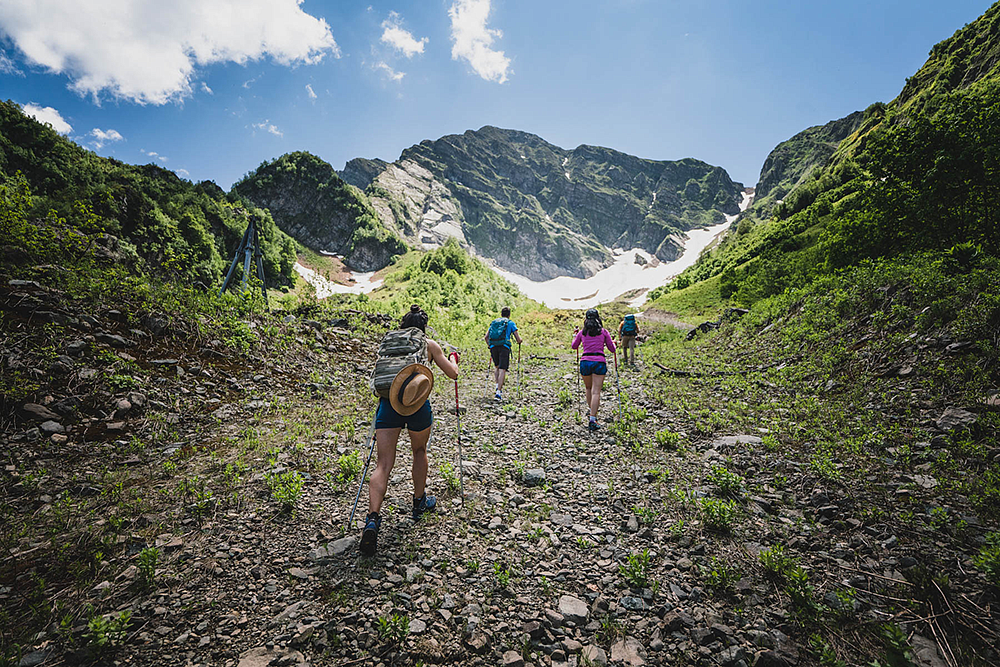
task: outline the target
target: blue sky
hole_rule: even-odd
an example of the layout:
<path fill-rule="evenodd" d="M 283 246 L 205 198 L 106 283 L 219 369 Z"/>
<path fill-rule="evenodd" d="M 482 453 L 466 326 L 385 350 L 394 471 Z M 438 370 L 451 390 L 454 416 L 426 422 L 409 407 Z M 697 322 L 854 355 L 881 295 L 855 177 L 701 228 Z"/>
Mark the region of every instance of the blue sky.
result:
<path fill-rule="evenodd" d="M 564 148 L 594 143 L 653 159 L 697 158 L 726 168 L 734 179 L 753 186 L 767 153 L 779 142 L 806 128 L 893 98 L 926 58 L 931 46 L 982 14 L 992 3 L 982 0 L 844 0 L 835 3 L 765 0 L 751 3 L 728 0 L 425 0 L 421 2 L 373 2 L 270 0 L 37 0 L 0 3 L 0 97 L 23 104 L 82 145 L 130 163 L 155 162 L 193 180 L 211 179 L 225 188 L 263 161 L 293 150 L 309 150 L 340 169 L 350 157 L 397 158 L 403 149 L 422 140 L 491 125 L 528 131 Z"/>

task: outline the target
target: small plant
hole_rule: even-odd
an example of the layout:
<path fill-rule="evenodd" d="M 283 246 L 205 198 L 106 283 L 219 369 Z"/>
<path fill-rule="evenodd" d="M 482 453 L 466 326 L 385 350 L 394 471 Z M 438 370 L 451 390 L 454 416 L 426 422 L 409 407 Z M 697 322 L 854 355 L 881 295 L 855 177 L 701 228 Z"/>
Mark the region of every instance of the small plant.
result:
<path fill-rule="evenodd" d="M 715 485 L 719 495 L 726 496 L 738 497 L 742 495 L 745 487 L 745 481 L 743 477 L 730 471 L 726 467 L 715 465 L 708 476 L 708 480 Z"/>
<path fill-rule="evenodd" d="M 777 437 L 771 434 L 765 434 L 762 439 L 762 446 L 767 452 L 774 453 L 780 450 L 780 442 Z"/>
<path fill-rule="evenodd" d="M 337 486 L 342 487 L 354 479 L 361 473 L 362 467 L 362 462 L 360 454 L 356 451 L 351 451 L 338 457 L 337 464 L 337 472 L 335 478 L 335 482 Z"/>
<path fill-rule="evenodd" d="M 656 442 L 659 448 L 669 450 L 677 450 L 680 446 L 681 440 L 681 436 L 677 433 L 672 432 L 664 429 L 656 432 L 655 437 Z"/>
<path fill-rule="evenodd" d="M 304 482 L 302 477 L 297 472 L 291 471 L 287 471 L 283 473 L 267 473 L 266 480 L 272 498 L 283 506 L 284 509 L 291 510 L 301 495 Z"/>
<path fill-rule="evenodd" d="M 980 550 L 978 555 L 974 560 L 975 564 L 986 574 L 987 578 L 993 586 L 1000 588 L 1000 532 L 992 532 L 985 536 L 985 544 Z"/>
<path fill-rule="evenodd" d="M 834 481 L 838 480 L 842 477 L 842 473 L 833 462 L 829 454 L 818 452 L 810 459 L 809 465 L 810 469 L 825 480 Z"/>
<path fill-rule="evenodd" d="M 660 512 L 657 509 L 650 507 L 634 505 L 632 509 L 636 516 L 642 519 L 643 523 L 650 524 L 654 523 L 659 516 Z"/>
<path fill-rule="evenodd" d="M 504 566 L 499 563 L 494 563 L 493 569 L 497 588 L 504 589 L 509 588 L 512 574 L 512 569 Z"/>
<path fill-rule="evenodd" d="M 479 561 L 476 559 L 469 559 L 466 564 L 468 570 L 473 573 L 478 572 L 480 565 Z"/>
<path fill-rule="evenodd" d="M 89 645 L 97 655 L 104 655 L 109 651 L 117 647 L 125 639 L 131 618 L 131 612 L 126 610 L 116 617 L 109 617 L 102 615 L 95 615 L 89 619 L 85 633 L 85 637 Z"/>
<path fill-rule="evenodd" d="M 819 634 L 815 634 L 810 637 L 809 643 L 811 650 L 817 658 L 821 667 L 846 667 L 845 663 L 837 657 L 836 653 L 828 643 Z"/>
<path fill-rule="evenodd" d="M 738 509 L 736 502 L 732 500 L 726 500 L 707 498 L 702 498 L 699 504 L 702 520 L 707 528 L 721 532 L 730 532 L 735 522 Z"/>
<path fill-rule="evenodd" d="M 652 482 L 663 483 L 669 481 L 671 475 L 669 470 L 662 468 L 655 468 L 647 470 L 646 474 Z"/>
<path fill-rule="evenodd" d="M 605 615 L 600 622 L 600 627 L 595 634 L 596 637 L 601 644 L 609 644 L 620 638 L 625 637 L 625 630 L 621 623 L 610 615 Z"/>
<path fill-rule="evenodd" d="M 445 481 L 449 490 L 453 493 L 460 493 L 461 481 L 455 471 L 454 467 L 451 462 L 446 461 L 441 463 L 439 468 L 441 476 Z"/>
<path fill-rule="evenodd" d="M 619 571 L 628 584 L 633 588 L 644 588 L 648 586 L 649 580 L 650 556 L 648 549 L 644 549 L 642 552 L 630 554 L 627 558 L 626 563 L 619 565 Z"/>
<path fill-rule="evenodd" d="M 409 622 L 408 617 L 404 614 L 394 613 L 390 616 L 380 616 L 377 620 L 377 628 L 379 637 L 388 643 L 394 645 L 401 644 L 406 638 L 409 632 Z"/>
<path fill-rule="evenodd" d="M 561 388 L 557 394 L 557 401 L 560 408 L 566 409 L 572 404 L 573 396 L 571 392 L 568 388 Z"/>
<path fill-rule="evenodd" d="M 782 545 L 776 544 L 769 549 L 761 550 L 758 555 L 760 562 L 769 576 L 782 581 L 796 565 L 794 559 L 786 555 Z"/>
<path fill-rule="evenodd" d="M 155 582 L 155 572 L 159 557 L 159 550 L 155 547 L 146 547 L 137 555 L 137 567 L 139 575 L 139 582 L 143 589 L 148 590 L 153 589 Z"/>
<path fill-rule="evenodd" d="M 713 557 L 709 568 L 704 568 L 704 572 L 707 585 L 720 594 L 730 594 L 734 592 L 736 583 L 742 578 L 743 574 L 741 570 L 736 566 L 730 564 L 726 561 Z"/>

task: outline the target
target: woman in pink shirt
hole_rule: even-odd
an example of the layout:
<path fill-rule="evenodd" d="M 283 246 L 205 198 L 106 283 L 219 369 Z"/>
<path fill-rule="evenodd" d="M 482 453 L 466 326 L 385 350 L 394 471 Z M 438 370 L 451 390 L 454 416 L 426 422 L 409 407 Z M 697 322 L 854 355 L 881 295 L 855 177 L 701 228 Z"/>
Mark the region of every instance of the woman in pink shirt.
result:
<path fill-rule="evenodd" d="M 603 326 L 601 319 L 596 309 L 590 309 L 586 311 L 583 330 L 577 330 L 571 349 L 577 349 L 582 345 L 583 349 L 579 369 L 585 383 L 587 404 L 590 410 L 588 428 L 592 431 L 598 430 L 597 415 L 599 410 L 601 389 L 608 370 L 604 353 L 605 347 L 613 354 L 616 350 L 615 343 L 610 334 Z"/>

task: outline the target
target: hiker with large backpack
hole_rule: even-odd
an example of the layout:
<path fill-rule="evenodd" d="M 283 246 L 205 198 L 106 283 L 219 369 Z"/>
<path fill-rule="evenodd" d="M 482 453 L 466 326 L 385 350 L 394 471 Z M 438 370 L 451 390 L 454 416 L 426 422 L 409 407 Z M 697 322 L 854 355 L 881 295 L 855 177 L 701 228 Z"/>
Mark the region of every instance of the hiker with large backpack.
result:
<path fill-rule="evenodd" d="M 600 396 L 607 371 L 607 366 L 604 351 L 606 347 L 612 354 L 616 354 L 616 345 L 610 334 L 604 327 L 597 309 L 586 310 L 584 325 L 582 330 L 577 329 L 572 346 L 574 350 L 582 347 L 583 351 L 579 364 L 579 372 L 584 381 L 587 404 L 589 411 L 589 419 L 588 428 L 592 431 L 598 430 L 597 417 L 600 405 Z"/>
<path fill-rule="evenodd" d="M 509 368 L 511 353 L 511 337 L 512 335 L 520 346 L 522 342 L 517 326 L 510 318 L 510 307 L 503 307 L 501 311 L 501 317 L 492 321 L 484 337 L 489 347 L 493 364 L 495 368 L 494 377 L 496 382 L 495 395 L 496 400 L 502 400 L 502 390 Z"/>
<path fill-rule="evenodd" d="M 371 379 L 372 389 L 381 397 L 375 419 L 375 439 L 378 453 L 376 466 L 369 483 L 369 509 L 362 535 L 360 549 L 363 556 L 374 556 L 381 522 L 380 511 L 396 456 L 397 443 L 403 427 L 407 427 L 413 455 L 412 473 L 413 491 L 412 520 L 418 521 L 423 513 L 436 509 L 436 497 L 426 495 L 425 487 L 428 469 L 427 447 L 433 420 L 429 398 L 433 385 L 433 375 L 427 364 L 432 360 L 451 380 L 458 377 L 458 353 L 454 352 L 454 364 L 437 342 L 426 337 L 427 315 L 419 306 L 414 305 L 401 320 L 399 329 L 387 333 L 380 344 L 379 353 Z"/>
<path fill-rule="evenodd" d="M 634 314 L 626 314 L 618 329 L 622 351 L 622 364 L 630 364 L 635 367 L 635 359 L 636 341 L 639 331 L 638 323 Z M 631 355 L 631 362 L 628 360 Z"/>

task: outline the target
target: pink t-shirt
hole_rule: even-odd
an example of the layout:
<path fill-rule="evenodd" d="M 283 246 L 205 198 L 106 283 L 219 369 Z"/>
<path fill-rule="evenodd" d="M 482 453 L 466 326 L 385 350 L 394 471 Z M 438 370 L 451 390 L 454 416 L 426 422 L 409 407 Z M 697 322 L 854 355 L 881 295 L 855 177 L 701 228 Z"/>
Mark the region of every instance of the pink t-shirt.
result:
<path fill-rule="evenodd" d="M 583 351 L 582 356 L 587 357 L 603 357 L 605 345 L 611 352 L 615 352 L 616 348 L 614 341 L 608 331 L 602 328 L 601 334 L 597 336 L 586 336 L 582 330 L 578 332 L 572 344 L 572 349 L 576 349 L 580 346 L 582 341 Z"/>

